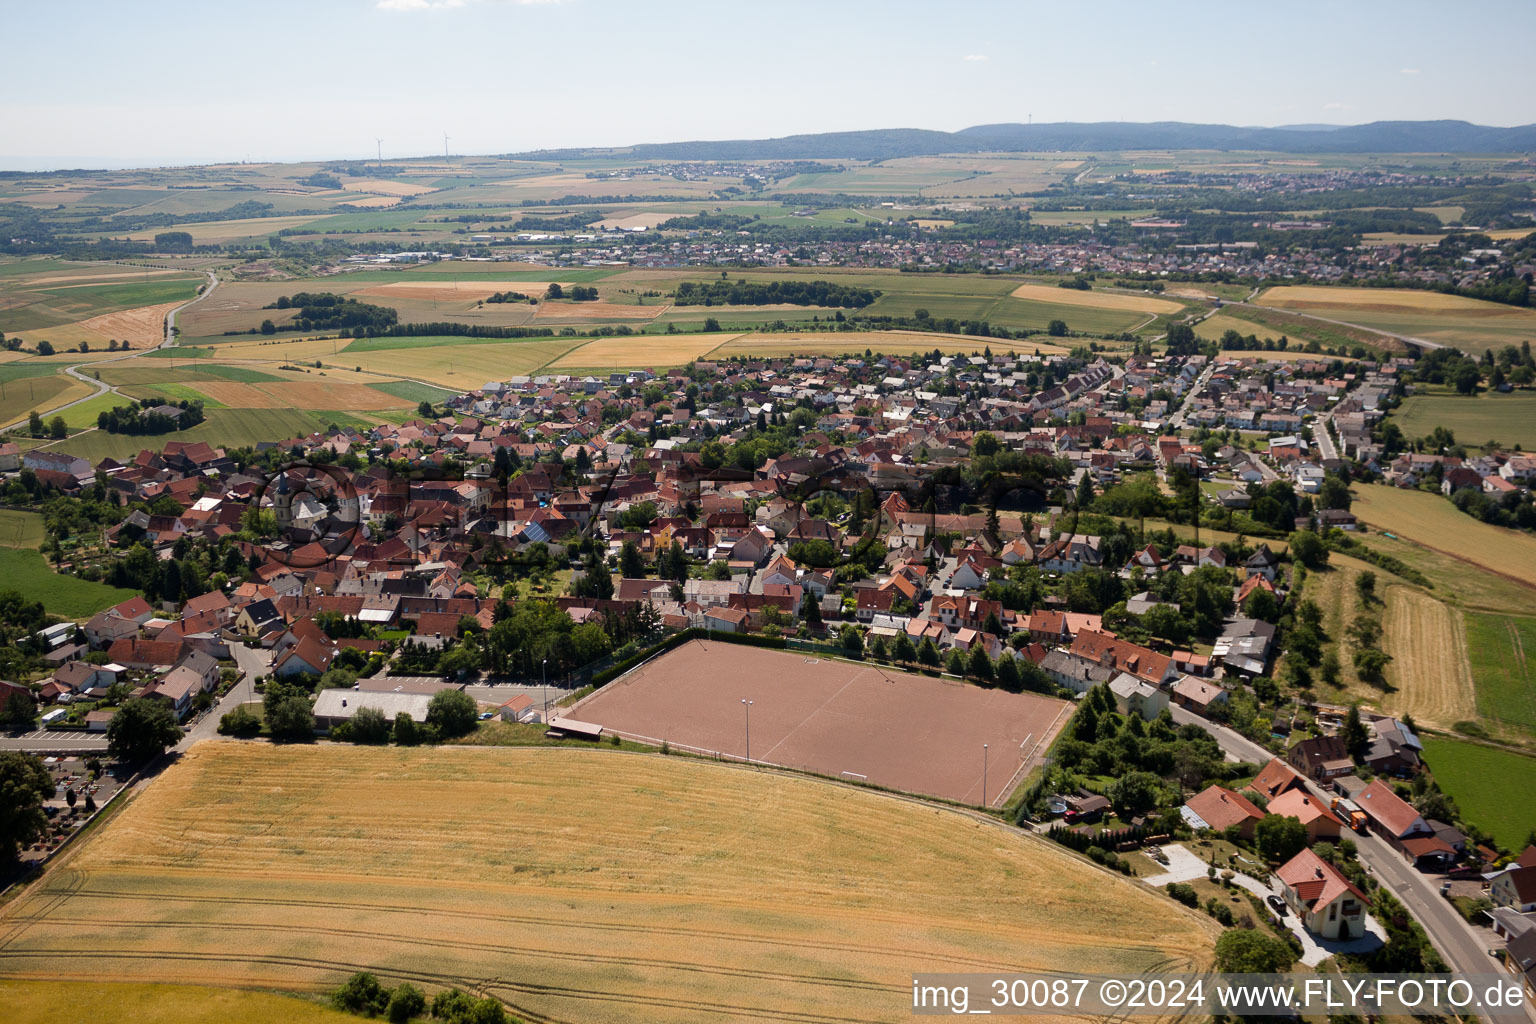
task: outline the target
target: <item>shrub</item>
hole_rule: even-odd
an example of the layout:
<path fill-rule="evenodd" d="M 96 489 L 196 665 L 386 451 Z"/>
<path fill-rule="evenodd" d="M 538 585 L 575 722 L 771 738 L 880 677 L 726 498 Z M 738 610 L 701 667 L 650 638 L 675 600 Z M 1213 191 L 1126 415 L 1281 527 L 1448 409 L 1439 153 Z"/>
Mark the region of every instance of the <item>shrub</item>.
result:
<path fill-rule="evenodd" d="M 242 705 L 223 715 L 218 726 L 218 732 L 225 735 L 242 736 L 250 736 L 259 732 L 261 724 L 260 719 L 248 709 Z"/>
<path fill-rule="evenodd" d="M 460 690 L 443 690 L 434 695 L 428 705 L 427 724 L 435 726 L 442 737 L 450 738 L 466 734 L 475 728 L 478 715 L 478 705 L 472 697 Z"/>
<path fill-rule="evenodd" d="M 332 1002 L 337 1008 L 351 1012 L 372 1016 L 385 1011 L 390 999 L 390 993 L 373 974 L 366 972 L 358 972 L 351 976 L 345 984 L 332 995 Z"/>
<path fill-rule="evenodd" d="M 421 989 L 409 983 L 402 983 L 391 993 L 387 1006 L 387 1018 L 395 1024 L 402 1024 L 425 1013 L 427 1005 L 425 995 Z"/>
<path fill-rule="evenodd" d="M 1179 902 L 1192 908 L 1198 905 L 1198 894 L 1192 886 L 1184 883 L 1173 882 L 1167 884 L 1165 888 L 1169 896 Z"/>

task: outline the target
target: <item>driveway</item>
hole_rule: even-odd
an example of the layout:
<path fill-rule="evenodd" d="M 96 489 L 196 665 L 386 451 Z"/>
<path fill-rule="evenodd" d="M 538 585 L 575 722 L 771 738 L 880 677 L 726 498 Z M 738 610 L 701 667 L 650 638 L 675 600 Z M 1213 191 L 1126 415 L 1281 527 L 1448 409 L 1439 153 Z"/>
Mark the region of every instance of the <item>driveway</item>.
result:
<path fill-rule="evenodd" d="M 1279 921 L 1303 944 L 1301 963 L 1314 967 L 1329 957 L 1343 953 L 1368 953 L 1385 943 L 1385 931 L 1370 915 L 1365 915 L 1366 936 L 1345 942 L 1322 939 L 1306 929 L 1292 911 L 1288 911 Z M 1182 845 L 1174 844 L 1162 848 L 1169 861 L 1168 871 L 1159 875 L 1143 877 L 1140 881 L 1159 889 L 1171 882 L 1184 882 L 1207 876 L 1208 863 Z M 1264 900 L 1270 896 L 1282 896 L 1278 883 L 1263 883 L 1243 873 L 1235 873 L 1233 883 Z"/>

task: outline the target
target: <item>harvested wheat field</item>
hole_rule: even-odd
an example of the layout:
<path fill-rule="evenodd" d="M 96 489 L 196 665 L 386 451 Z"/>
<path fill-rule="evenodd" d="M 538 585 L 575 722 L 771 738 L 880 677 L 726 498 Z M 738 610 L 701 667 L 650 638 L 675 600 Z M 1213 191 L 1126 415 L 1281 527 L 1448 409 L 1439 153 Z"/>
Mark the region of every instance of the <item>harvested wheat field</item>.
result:
<path fill-rule="evenodd" d="M 323 992 L 359 968 L 437 988 L 453 984 L 495 995 L 528 1019 L 591 1022 L 760 1020 L 816 1022 L 905 1020 L 913 971 L 1067 970 L 1098 971 L 1192 970 L 1209 965 L 1216 928 L 1209 920 L 1042 840 L 952 811 L 814 780 L 698 760 L 590 749 L 293 747 L 211 741 L 198 744 L 104 827 L 82 842 L 0 915 L 0 977 L 129 982 L 165 981 L 234 987 Z"/>
<path fill-rule="evenodd" d="M 540 299 L 552 282 L 546 281 L 490 281 L 468 280 L 435 282 L 414 280 L 409 282 L 390 283 L 353 290 L 350 295 L 400 299 L 411 298 L 433 300 L 450 300 L 479 301 L 499 292 L 512 291 Z M 570 287 L 566 282 L 559 282 L 563 288 Z"/>
<path fill-rule="evenodd" d="M 1437 292 L 1411 289 L 1357 288 L 1313 285 L 1292 285 L 1269 288 L 1258 300 L 1259 304 L 1284 308 L 1323 308 L 1404 312 L 1451 312 L 1490 315 L 1498 315 L 1513 311 L 1513 307 L 1502 307 L 1497 304 L 1465 297 Z"/>
<path fill-rule="evenodd" d="M 253 384 L 223 380 L 198 379 L 195 390 L 226 407 L 255 409 L 284 407 L 286 403 Z"/>
<path fill-rule="evenodd" d="M 1393 659 L 1386 669 L 1386 680 L 1397 689 L 1383 701 L 1385 710 L 1410 713 L 1417 722 L 1449 729 L 1456 722 L 1478 718 L 1476 697 L 1468 657 L 1463 615 L 1416 587 L 1393 585 L 1386 589 L 1383 648 Z"/>
<path fill-rule="evenodd" d="M 412 196 L 435 191 L 434 187 L 408 183 L 387 179 L 365 178 L 354 178 L 344 182 L 343 188 L 348 191 L 370 192 L 402 197 Z"/>
<path fill-rule="evenodd" d="M 702 358 L 721 344 L 722 334 L 700 335 L 655 335 L 606 338 L 590 342 L 572 350 L 551 363 L 548 368 L 551 372 L 568 372 L 574 370 L 609 370 L 636 368 L 657 368 L 683 365 L 693 360 Z"/>
<path fill-rule="evenodd" d="M 1126 294 L 1039 285 L 1025 284 L 1018 287 L 1011 293 L 1012 297 L 1061 305 L 1132 311 L 1146 313 L 1180 313 L 1186 308 L 1179 303 L 1146 295 Z"/>
<path fill-rule="evenodd" d="M 262 390 L 276 398 L 279 407 L 302 409 L 319 409 L 370 410 L 400 408 L 410 404 L 402 399 L 377 390 L 366 384 L 324 380 L 269 383 L 258 385 Z"/>
<path fill-rule="evenodd" d="M 538 305 L 535 316 L 536 320 L 558 320 L 575 322 L 611 320 L 651 320 L 670 309 L 670 304 L 642 305 L 624 304 L 596 300 L 578 302 L 556 301 L 544 301 Z"/>
<path fill-rule="evenodd" d="M 800 332 L 744 335 L 721 345 L 711 353 L 714 357 L 727 358 L 733 355 L 771 357 L 808 356 L 834 356 L 844 354 L 862 354 L 866 349 L 886 355 L 908 355 L 939 350 L 947 353 L 978 354 L 990 346 L 996 354 L 1014 351 L 1026 356 L 1038 352 L 1043 355 L 1066 355 L 1067 350 L 1059 346 L 1037 342 L 1032 338 L 1011 342 L 993 339 L 893 331 L 868 332 Z"/>
<path fill-rule="evenodd" d="M 185 303 L 171 302 L 100 315 L 80 322 L 81 326 L 105 338 L 131 341 L 136 348 L 151 347 L 159 344 L 165 340 L 165 319 L 169 312 Z"/>

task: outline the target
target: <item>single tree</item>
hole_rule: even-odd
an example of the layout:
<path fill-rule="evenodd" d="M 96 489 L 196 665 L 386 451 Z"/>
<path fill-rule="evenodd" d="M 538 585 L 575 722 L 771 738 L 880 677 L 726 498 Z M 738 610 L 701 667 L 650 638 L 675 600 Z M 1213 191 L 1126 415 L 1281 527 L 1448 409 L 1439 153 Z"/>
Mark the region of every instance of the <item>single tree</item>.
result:
<path fill-rule="evenodd" d="M 1308 839 L 1306 827 L 1298 818 L 1274 814 L 1267 814 L 1255 825 L 1255 841 L 1258 852 L 1272 863 L 1285 863 L 1307 846 Z"/>
<path fill-rule="evenodd" d="M 308 740 L 314 737 L 315 722 L 309 697 L 305 690 L 295 685 L 274 679 L 268 682 L 263 697 L 264 718 L 272 737 L 277 740 Z"/>
<path fill-rule="evenodd" d="M 1281 973 L 1289 969 L 1296 959 L 1290 945 L 1257 929 L 1231 929 L 1223 933 L 1216 942 L 1215 961 L 1218 971 L 1229 973 Z"/>
<path fill-rule="evenodd" d="M 158 756 L 181 739 L 182 733 L 169 704 L 165 701 L 153 698 L 129 698 L 119 707 L 108 725 L 107 731 L 109 752 L 116 758 L 130 763 L 137 764 Z"/>
<path fill-rule="evenodd" d="M 55 783 L 39 758 L 19 751 L 0 751 L 0 864 L 10 864 L 21 850 L 42 835 L 47 826 L 47 818 L 43 808 L 45 800 L 55 793 Z"/>
<path fill-rule="evenodd" d="M 1357 757 L 1363 754 L 1369 745 L 1369 734 L 1361 718 L 1358 705 L 1351 705 L 1347 713 L 1345 721 L 1340 733 L 1340 737 L 1350 754 Z"/>
<path fill-rule="evenodd" d="M 434 726 L 442 737 L 450 738 L 466 734 L 475 728 L 478 716 L 478 704 L 472 697 L 460 690 L 443 690 L 434 695 L 428 704 L 426 719 L 428 724 Z"/>

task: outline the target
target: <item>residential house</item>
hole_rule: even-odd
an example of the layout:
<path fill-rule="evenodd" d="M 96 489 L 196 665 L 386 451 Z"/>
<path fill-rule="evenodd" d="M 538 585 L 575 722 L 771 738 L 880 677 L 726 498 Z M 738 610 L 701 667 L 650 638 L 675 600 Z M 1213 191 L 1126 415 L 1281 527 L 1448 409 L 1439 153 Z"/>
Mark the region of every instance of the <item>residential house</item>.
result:
<path fill-rule="evenodd" d="M 1345 941 L 1365 937 L 1365 909 L 1369 899 L 1332 865 L 1307 848 L 1281 866 L 1275 874 L 1284 899 L 1307 929 L 1324 939 Z"/>
<path fill-rule="evenodd" d="M 1264 817 L 1264 812 L 1244 796 L 1219 785 L 1213 784 L 1186 802 L 1180 809 L 1182 816 L 1194 830 L 1208 830 L 1220 833 L 1235 827 L 1240 835 L 1248 839 L 1253 838 L 1255 825 Z"/>

